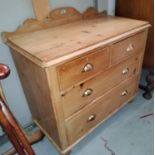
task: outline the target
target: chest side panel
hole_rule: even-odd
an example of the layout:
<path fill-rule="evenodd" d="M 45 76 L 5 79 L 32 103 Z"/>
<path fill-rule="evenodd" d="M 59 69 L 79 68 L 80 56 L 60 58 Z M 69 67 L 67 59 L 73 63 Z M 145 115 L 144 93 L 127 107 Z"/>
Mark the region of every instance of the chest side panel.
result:
<path fill-rule="evenodd" d="M 60 145 L 59 137 L 58 133 L 56 120 L 55 118 L 55 114 L 53 108 L 53 102 L 50 93 L 49 86 L 47 80 L 45 69 L 42 68 L 33 63 L 23 56 L 15 51 L 12 51 L 12 53 L 18 72 L 24 91 L 25 94 L 34 120 L 51 136 L 57 145 Z"/>

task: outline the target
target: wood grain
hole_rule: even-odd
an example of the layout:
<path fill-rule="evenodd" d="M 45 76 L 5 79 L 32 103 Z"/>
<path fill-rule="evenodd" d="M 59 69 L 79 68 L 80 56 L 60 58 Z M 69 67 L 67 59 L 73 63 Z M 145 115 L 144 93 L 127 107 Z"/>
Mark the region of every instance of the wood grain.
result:
<path fill-rule="evenodd" d="M 90 8 L 83 15 L 73 8 L 67 7 L 63 7 L 52 11 L 45 20 L 39 21 L 35 19 L 29 20 L 20 28 L 15 33 L 6 33 L 3 35 L 7 38 L 7 43 L 12 50 L 13 55 L 23 86 L 35 122 L 54 144 L 63 155 L 71 150 L 77 143 L 118 110 L 134 97 L 138 88 L 138 83 L 140 75 L 142 61 L 144 53 L 145 43 L 147 35 L 147 31 L 150 26 L 148 22 L 116 17 L 106 16 L 102 13 L 97 13 L 95 9 Z M 93 122 L 94 118 L 93 114 L 97 116 L 97 121 Z M 93 123 L 87 123 L 88 118 Z M 132 53 L 126 54 L 127 49 Z M 87 70 L 86 75 L 82 70 Z M 89 93 L 85 91 L 89 89 Z M 84 98 L 82 94 L 86 94 Z M 88 68 L 92 70 L 87 71 Z M 123 91 L 123 97 L 121 95 Z"/>
<path fill-rule="evenodd" d="M 95 52 L 92 51 L 91 54 L 88 54 L 80 57 L 80 58 L 72 60 L 68 62 L 57 67 L 57 71 L 59 76 L 59 82 L 60 88 L 63 92 L 66 88 L 72 87 L 76 84 L 84 80 L 94 76 L 98 73 L 103 71 L 107 70 L 110 64 L 110 53 L 108 48 L 102 48 L 104 49 L 95 50 Z M 87 67 L 88 63 L 93 68 L 89 71 L 84 71 L 84 68 Z"/>
<path fill-rule="evenodd" d="M 105 94 L 105 96 L 88 107 L 85 108 L 80 111 L 76 117 L 72 118 L 73 119 L 67 121 L 67 131 L 69 139 L 70 144 L 74 143 L 78 138 L 82 136 L 91 129 L 104 119 L 112 112 L 120 106 L 127 100 L 133 96 L 135 95 L 137 89 L 135 86 L 137 82 L 137 76 L 133 78 L 122 83 L 115 88 Z M 93 115 L 95 115 L 95 117 L 93 121 L 89 120 L 89 117 Z M 128 91 L 128 94 L 125 96 L 120 95 L 125 91 Z"/>
<path fill-rule="evenodd" d="M 25 155 L 27 154 L 31 155 L 35 155 L 35 154 L 25 135 L 19 125 L 12 113 L 4 100 L 0 94 L 0 124 L 2 127 L 4 131 L 7 135 L 9 138 L 9 139 L 19 154 Z"/>
<path fill-rule="evenodd" d="M 111 61 L 112 64 L 116 64 L 120 62 L 122 60 L 130 56 L 131 56 L 136 53 L 145 48 L 145 45 L 147 34 L 144 30 L 143 32 L 139 33 L 138 34 L 128 38 L 120 42 L 113 44 L 112 49 L 112 55 L 111 60 L 112 62 Z"/>
<path fill-rule="evenodd" d="M 48 18 L 42 19 L 44 20 L 37 20 L 37 18 L 28 19 L 23 22 L 23 25 L 19 26 L 15 32 L 3 32 L 2 35 L 3 41 L 6 42 L 9 37 L 15 35 L 30 32 L 34 32 L 36 31 L 45 29 L 58 26 L 65 24 L 70 23 L 77 21 L 81 19 L 93 18 L 98 17 L 103 17 L 107 14 L 105 12 L 97 13 L 96 9 L 92 7 L 88 8 L 84 13 L 85 14 L 82 14 L 78 11 L 75 9 L 71 7 L 62 7 L 57 9 L 56 9 L 49 12 Z M 35 0 L 36 2 L 38 1 L 36 0 Z M 41 1 L 43 0 L 39 0 Z M 49 4 L 45 4 L 47 5 Z M 48 6 L 44 6 L 46 7 Z M 66 13 L 63 13 L 64 12 Z"/>
<path fill-rule="evenodd" d="M 4 99 L 4 95 L 1 82 L 0 83 L 0 94 Z"/>
<path fill-rule="evenodd" d="M 64 25 L 57 27 L 43 30 L 32 33 L 26 33 L 19 35 L 15 35 L 11 37 L 9 37 L 9 42 L 14 44 L 18 47 L 19 47 L 28 53 L 31 57 L 35 57 L 43 62 L 48 62 L 60 57 L 76 52 L 76 51 L 98 43 L 115 36 L 131 30 L 137 27 L 147 25 L 147 22 L 125 19 L 126 18 L 111 17 L 107 17 L 109 16 L 103 18 L 95 19 L 80 21 L 69 24 Z M 81 43 L 79 45 L 79 39 Z M 112 26 L 115 25 L 115 28 Z"/>
<path fill-rule="evenodd" d="M 137 4 L 137 0 L 129 0 L 131 1 L 125 0 L 117 0 L 116 7 L 116 14 L 117 16 L 121 16 L 135 19 L 149 21 L 152 26 L 151 26 L 149 31 L 147 43 L 144 59 L 144 64 L 146 67 L 153 68 L 154 60 L 154 1 L 152 0 L 139 0 Z"/>
<path fill-rule="evenodd" d="M 49 0 L 32 0 L 35 13 L 37 21 L 38 20 L 42 20 L 48 17 L 50 10 L 49 8 L 50 6 Z"/>
<path fill-rule="evenodd" d="M 57 127 L 54 110 L 53 108 L 52 101 L 48 84 L 45 70 L 34 64 L 30 61 L 15 51 L 12 51 L 12 53 L 16 66 L 18 70 L 18 74 L 19 74 L 26 97 L 27 98 L 30 109 L 33 116 L 33 119 L 37 120 L 40 124 L 48 133 L 55 141 L 60 147 L 60 143 L 58 134 Z"/>
<path fill-rule="evenodd" d="M 64 110 L 65 116 L 67 118 L 77 112 L 88 104 L 89 104 L 106 92 L 110 89 L 117 85 L 123 81 L 137 74 L 139 67 L 139 62 L 141 58 L 140 55 L 142 55 L 138 53 L 138 55 L 134 56 L 115 66 L 110 68 L 105 72 L 103 72 L 99 75 L 89 80 L 85 80 L 75 87 L 69 90 L 71 91 L 65 92 L 62 96 L 62 102 Z M 90 96 L 83 97 L 84 92 L 88 89 L 88 88 L 94 91 L 92 93 Z M 122 71 L 126 70 L 127 68 L 128 70 L 129 71 L 125 74 L 122 74 Z"/>
<path fill-rule="evenodd" d="M 53 105 L 54 111 L 56 115 L 57 124 L 59 133 L 59 135 L 61 143 L 61 150 L 65 150 L 68 146 L 69 145 L 68 142 L 66 132 L 65 123 L 63 107 L 59 93 L 60 92 L 59 88 L 59 84 L 58 77 L 56 70 L 56 66 L 51 66 L 46 69 L 48 81 L 48 83 L 50 90 L 51 96 L 53 101 Z"/>

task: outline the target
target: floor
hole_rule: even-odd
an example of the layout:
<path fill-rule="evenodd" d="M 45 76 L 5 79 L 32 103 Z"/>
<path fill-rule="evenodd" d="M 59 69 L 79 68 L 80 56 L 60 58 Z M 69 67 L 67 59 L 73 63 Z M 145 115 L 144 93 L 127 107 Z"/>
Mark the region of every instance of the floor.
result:
<path fill-rule="evenodd" d="M 142 96 L 142 92 L 143 91 L 139 90 L 138 94 L 134 101 L 130 103 L 103 124 L 92 133 L 79 143 L 72 151 L 71 155 L 153 155 L 153 115 L 147 117 L 141 118 L 141 116 L 148 114 L 153 113 L 153 103 L 154 103 L 153 99 L 149 100 L 145 100 Z M 42 141 L 32 146 L 33 147 L 37 155 L 59 155 L 59 154 L 53 145 L 49 141 L 46 137 Z M 10 146 L 9 142 L 4 145 L 0 146 L 0 155 Z"/>

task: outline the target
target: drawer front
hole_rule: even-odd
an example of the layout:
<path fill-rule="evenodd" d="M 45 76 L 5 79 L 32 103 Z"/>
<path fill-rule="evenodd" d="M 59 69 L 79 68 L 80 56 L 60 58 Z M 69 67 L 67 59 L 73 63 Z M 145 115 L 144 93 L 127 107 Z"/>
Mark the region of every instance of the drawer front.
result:
<path fill-rule="evenodd" d="M 130 56 L 136 53 L 137 52 L 143 51 L 145 47 L 146 37 L 146 32 L 142 32 L 140 33 L 135 35 L 124 40 L 119 42 L 112 45 L 112 52 L 111 63 L 114 64 L 115 64 L 128 57 L 129 56 Z"/>
<path fill-rule="evenodd" d="M 63 90 L 68 89 L 66 88 L 71 87 L 75 84 L 78 83 L 83 80 L 91 77 L 92 76 L 93 76 L 99 72 L 103 71 L 108 68 L 110 62 L 110 58 L 109 49 L 107 48 L 100 50 L 79 58 L 66 63 L 62 65 L 57 68 L 60 84 L 60 89 Z"/>
<path fill-rule="evenodd" d="M 125 80 L 134 75 L 138 72 L 139 63 L 139 59 L 142 58 L 138 55 L 136 55 L 116 66 L 111 68 L 107 71 L 103 73 L 102 73 L 94 78 L 85 82 L 74 88 L 68 92 L 64 93 L 62 97 L 62 101 L 64 112 L 66 118 L 70 116 L 79 110 L 98 97 L 104 94 L 104 93 L 124 80 Z"/>
<path fill-rule="evenodd" d="M 85 108 L 70 120 L 66 121 L 67 131 L 69 142 L 71 144 L 77 140 L 79 138 L 86 134 L 86 133 L 97 125 L 107 117 L 115 111 L 122 105 L 130 99 L 136 94 L 137 89 L 137 85 L 138 77 L 136 76 L 132 77 L 134 78 L 125 81 L 118 86 L 114 88 L 109 92 L 105 94 L 105 96 L 97 101 L 92 105 L 88 107 Z"/>

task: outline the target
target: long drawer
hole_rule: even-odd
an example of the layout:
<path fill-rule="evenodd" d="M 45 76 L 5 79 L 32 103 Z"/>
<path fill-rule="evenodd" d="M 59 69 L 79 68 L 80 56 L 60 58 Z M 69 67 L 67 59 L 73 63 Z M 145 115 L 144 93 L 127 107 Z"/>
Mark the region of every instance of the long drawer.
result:
<path fill-rule="evenodd" d="M 135 54 L 141 50 L 142 51 L 143 51 L 145 47 L 146 37 L 146 32 L 142 32 L 140 33 L 139 33 L 126 39 L 120 41 L 112 45 L 111 54 L 111 61 L 112 65 L 118 63 L 124 59 L 125 59 L 130 56 Z"/>
<path fill-rule="evenodd" d="M 103 49 L 96 50 L 96 51 L 76 59 L 70 61 L 57 67 L 57 70 L 60 83 L 60 89 L 63 90 L 67 89 L 69 87 L 73 87 L 74 85 L 75 84 L 81 81 L 89 78 L 100 72 L 104 71 L 105 70 L 109 67 L 110 61 L 110 56 L 109 49 L 107 48 L 101 48 Z"/>
<path fill-rule="evenodd" d="M 119 85 L 108 92 L 100 99 L 93 104 L 88 106 L 78 113 L 77 115 L 70 119 L 66 121 L 67 131 L 69 142 L 71 144 L 81 137 L 91 129 L 93 128 L 99 123 L 105 119 L 112 113 L 118 109 L 119 107 L 130 99 L 135 95 L 137 90 L 137 86 L 138 76 L 135 76 L 123 82 Z"/>
<path fill-rule="evenodd" d="M 141 58 L 140 55 L 136 55 L 116 66 L 111 68 L 107 71 L 92 79 L 80 84 L 79 86 L 75 87 L 71 90 L 68 92 L 64 93 L 62 97 L 62 101 L 65 117 L 66 118 L 70 116 L 79 110 L 98 97 L 102 95 L 107 91 L 121 82 L 136 74 L 139 69 L 139 59 Z"/>

